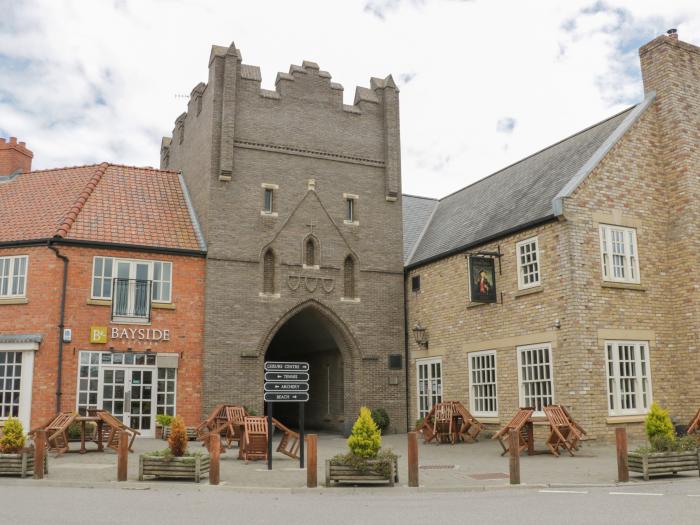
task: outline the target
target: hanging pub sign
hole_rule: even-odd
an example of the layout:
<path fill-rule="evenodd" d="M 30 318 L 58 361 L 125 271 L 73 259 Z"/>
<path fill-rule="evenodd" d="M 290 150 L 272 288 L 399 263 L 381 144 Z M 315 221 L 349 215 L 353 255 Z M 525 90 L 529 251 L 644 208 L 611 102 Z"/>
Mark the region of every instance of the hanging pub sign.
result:
<path fill-rule="evenodd" d="M 495 272 L 495 259 L 490 257 L 476 256 L 469 256 L 470 297 L 471 302 L 488 303 L 497 303 Z"/>

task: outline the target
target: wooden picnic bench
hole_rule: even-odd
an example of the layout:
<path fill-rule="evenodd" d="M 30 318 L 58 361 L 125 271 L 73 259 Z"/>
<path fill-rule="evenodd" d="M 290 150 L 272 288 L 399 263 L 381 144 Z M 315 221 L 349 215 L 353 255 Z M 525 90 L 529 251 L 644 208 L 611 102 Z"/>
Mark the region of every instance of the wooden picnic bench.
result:
<path fill-rule="evenodd" d="M 54 452 L 59 456 L 69 450 L 69 445 L 68 429 L 78 416 L 76 412 L 62 412 L 57 415 L 46 423 L 33 429 L 28 434 L 32 439 L 36 434 L 36 430 L 45 430 L 47 441 L 47 451 Z"/>
<path fill-rule="evenodd" d="M 106 410 L 98 409 L 94 411 L 96 416 L 104 425 L 108 426 L 107 432 L 102 432 L 103 440 L 110 449 L 118 450 L 119 440 L 122 433 L 126 433 L 129 437 L 128 451 L 133 452 L 132 447 L 136 437 L 141 434 L 140 432 L 128 426 Z"/>
<path fill-rule="evenodd" d="M 226 452 L 226 447 L 231 448 L 233 441 L 237 441 L 240 445 L 242 421 L 247 415 L 244 408 L 239 405 L 225 404 L 221 404 L 216 406 L 210 414 L 196 429 L 197 437 L 208 450 L 209 444 L 209 439 L 212 433 L 217 433 L 224 438 L 221 443 L 221 452 Z"/>
<path fill-rule="evenodd" d="M 452 445 L 456 443 L 456 436 L 454 416 L 455 413 L 453 404 L 449 402 L 443 403 L 436 403 L 434 413 L 433 431 L 437 444 L 449 441 Z"/>
<path fill-rule="evenodd" d="M 509 441 L 510 431 L 514 430 L 518 432 L 519 439 L 518 448 L 518 455 L 527 448 L 529 453 L 533 453 L 533 430 L 531 418 L 535 408 L 529 407 L 519 408 L 514 417 L 501 429 L 491 439 L 498 440 L 503 450 L 502 456 L 508 453 L 510 449 Z"/>
<path fill-rule="evenodd" d="M 479 434 L 483 429 L 483 424 L 478 421 L 461 402 L 454 402 L 454 408 L 456 415 L 460 416 L 461 420 L 460 428 L 459 428 L 458 433 L 461 439 L 476 442 Z"/>
<path fill-rule="evenodd" d="M 272 420 L 274 427 L 278 428 L 282 433 L 281 439 L 276 451 L 288 456 L 289 457 L 295 459 L 299 459 L 300 441 L 300 434 L 290 429 L 273 417 Z"/>
<path fill-rule="evenodd" d="M 421 432 L 425 444 L 435 440 L 438 442 L 443 442 L 449 440 L 452 444 L 456 443 L 457 439 L 464 441 L 477 442 L 479 433 L 484 429 L 483 424 L 478 421 L 460 401 L 450 401 L 436 404 L 430 410 L 416 428 L 416 431 Z M 452 423 L 447 423 L 447 416 L 451 412 Z M 441 432 L 436 432 L 439 425 Z M 440 421 L 438 425 L 438 418 Z"/>
<path fill-rule="evenodd" d="M 559 456 L 559 449 L 567 450 L 572 457 L 574 449 L 576 450 L 578 442 L 582 436 L 577 427 L 566 411 L 559 405 L 549 405 L 544 407 L 544 412 L 550 426 L 550 434 L 547 440 L 546 444 L 553 455 Z"/>

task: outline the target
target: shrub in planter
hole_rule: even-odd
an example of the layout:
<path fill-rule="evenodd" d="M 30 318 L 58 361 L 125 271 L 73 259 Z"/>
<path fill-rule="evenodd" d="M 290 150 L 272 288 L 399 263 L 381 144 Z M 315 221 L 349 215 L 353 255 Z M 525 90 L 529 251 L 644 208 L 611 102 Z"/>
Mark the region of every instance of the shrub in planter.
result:
<path fill-rule="evenodd" d="M 170 435 L 168 439 L 168 442 L 172 455 L 176 457 L 180 457 L 184 455 L 187 449 L 188 443 L 187 431 L 183 419 L 177 415 L 172 421 Z"/>
<path fill-rule="evenodd" d="M 169 428 L 172 422 L 173 416 L 165 414 L 156 414 L 156 438 L 160 439 L 164 437 L 164 429 Z"/>
<path fill-rule="evenodd" d="M 383 436 L 389 427 L 390 423 L 390 419 L 387 412 L 384 408 L 375 408 L 371 413 L 372 418 L 376 424 L 380 431 Z"/>
<path fill-rule="evenodd" d="M 390 450 L 381 450 L 381 433 L 368 408 L 362 407 L 358 418 L 353 426 L 351 434 L 347 441 L 349 449 L 349 453 L 337 455 L 326 462 L 326 485 L 330 487 L 331 481 L 351 483 L 387 482 L 393 486 L 394 482 L 398 481 L 397 468 L 397 462 L 398 456 Z"/>
<path fill-rule="evenodd" d="M 2 437 L 0 437 L 0 453 L 7 454 L 17 454 L 25 447 L 25 438 L 22 424 L 18 419 L 10 417 L 5 423 L 2 430 Z"/>
<path fill-rule="evenodd" d="M 662 408 L 657 403 L 653 402 L 645 421 L 645 428 L 646 434 L 650 442 L 655 439 L 662 436 L 673 440 L 675 437 L 675 430 L 668 411 Z"/>

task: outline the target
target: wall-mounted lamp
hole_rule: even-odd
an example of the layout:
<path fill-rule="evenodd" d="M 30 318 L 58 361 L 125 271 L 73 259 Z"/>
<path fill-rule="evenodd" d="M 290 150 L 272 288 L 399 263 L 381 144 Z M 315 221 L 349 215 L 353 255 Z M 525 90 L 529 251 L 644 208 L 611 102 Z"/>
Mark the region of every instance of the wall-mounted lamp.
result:
<path fill-rule="evenodd" d="M 558 329 L 562 328 L 561 327 L 561 321 L 558 319 L 557 318 L 554 322 L 554 327 Z"/>
<path fill-rule="evenodd" d="M 426 328 L 422 327 L 420 323 L 416 323 L 412 329 L 416 343 L 420 346 L 427 349 L 429 345 L 428 340 Z"/>

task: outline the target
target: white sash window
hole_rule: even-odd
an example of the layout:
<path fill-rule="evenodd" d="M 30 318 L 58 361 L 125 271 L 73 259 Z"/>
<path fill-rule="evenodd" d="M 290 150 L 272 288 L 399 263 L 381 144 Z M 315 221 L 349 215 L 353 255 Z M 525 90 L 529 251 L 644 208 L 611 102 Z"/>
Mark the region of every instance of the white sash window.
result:
<path fill-rule="evenodd" d="M 639 265 L 637 250 L 636 229 L 601 224 L 599 228 L 600 235 L 601 257 L 603 278 L 605 281 L 640 284 Z"/>

